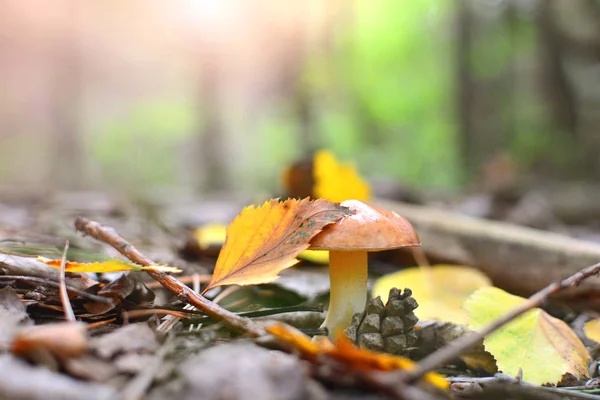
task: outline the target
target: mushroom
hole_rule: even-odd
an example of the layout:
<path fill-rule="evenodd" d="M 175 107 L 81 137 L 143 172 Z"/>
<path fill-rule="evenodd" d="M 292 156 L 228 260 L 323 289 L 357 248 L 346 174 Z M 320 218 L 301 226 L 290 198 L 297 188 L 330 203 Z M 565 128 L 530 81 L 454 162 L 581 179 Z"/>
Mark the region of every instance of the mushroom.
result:
<path fill-rule="evenodd" d="M 412 246 L 420 246 L 420 241 L 411 224 L 398 214 L 369 205 L 357 200 L 346 200 L 341 205 L 350 208 L 354 213 L 326 227 L 316 236 L 312 240 L 309 248 L 313 250 L 329 250 L 330 300 L 327 316 L 322 326 L 327 328 L 331 338 L 339 331 L 350 325 L 353 314 L 363 311 L 367 300 L 368 252 L 380 251 Z"/>

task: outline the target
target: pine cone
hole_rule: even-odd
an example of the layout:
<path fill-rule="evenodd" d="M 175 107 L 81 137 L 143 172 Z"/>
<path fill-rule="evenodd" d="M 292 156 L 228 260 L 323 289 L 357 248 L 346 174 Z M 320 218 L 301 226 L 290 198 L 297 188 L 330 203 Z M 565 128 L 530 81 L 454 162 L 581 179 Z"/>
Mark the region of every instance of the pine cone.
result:
<path fill-rule="evenodd" d="M 403 294 L 398 288 L 391 288 L 386 306 L 384 306 L 380 296 L 368 301 L 364 311 L 353 316 L 352 324 L 345 330 L 345 334 L 355 342 L 360 347 L 375 351 L 404 355 L 416 344 L 417 336 L 413 327 L 419 321 L 413 311 L 419 306 L 412 296 L 410 289 L 404 289 Z"/>

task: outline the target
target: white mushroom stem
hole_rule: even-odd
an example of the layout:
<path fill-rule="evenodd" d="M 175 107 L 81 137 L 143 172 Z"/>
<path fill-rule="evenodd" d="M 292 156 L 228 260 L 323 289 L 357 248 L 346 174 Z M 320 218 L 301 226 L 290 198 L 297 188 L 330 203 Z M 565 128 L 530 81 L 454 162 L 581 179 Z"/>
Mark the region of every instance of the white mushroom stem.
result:
<path fill-rule="evenodd" d="M 330 251 L 329 256 L 330 294 L 330 300 L 328 312 L 325 321 L 321 327 L 327 327 L 330 338 L 334 338 L 339 330 L 342 331 L 351 324 L 352 317 L 355 313 L 362 312 L 366 304 L 367 294 L 368 260 L 367 251 Z"/>

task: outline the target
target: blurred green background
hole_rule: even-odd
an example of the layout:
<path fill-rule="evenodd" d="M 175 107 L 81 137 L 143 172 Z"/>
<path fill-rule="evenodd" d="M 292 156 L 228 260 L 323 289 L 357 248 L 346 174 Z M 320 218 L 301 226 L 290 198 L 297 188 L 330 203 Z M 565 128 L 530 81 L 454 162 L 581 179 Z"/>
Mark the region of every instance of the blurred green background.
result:
<path fill-rule="evenodd" d="M 245 195 L 279 191 L 284 167 L 320 148 L 330 148 L 341 160 L 353 160 L 366 178 L 384 179 L 417 187 L 459 191 L 472 184 L 485 168 L 507 158 L 519 172 L 555 179 L 597 179 L 600 175 L 600 21 L 600 2 L 588 0 L 381 0 L 327 0 L 282 4 L 276 1 L 177 1 L 167 4 L 157 1 L 115 1 L 83 3 L 72 0 L 55 0 L 42 7 L 32 1 L 10 3 L 0 17 L 0 46 L 4 55 L 0 68 L 6 82 L 0 94 L 0 180 L 5 188 L 14 186 L 47 189 L 105 188 L 131 192 L 149 187 L 178 186 L 199 193 L 225 192 Z"/>

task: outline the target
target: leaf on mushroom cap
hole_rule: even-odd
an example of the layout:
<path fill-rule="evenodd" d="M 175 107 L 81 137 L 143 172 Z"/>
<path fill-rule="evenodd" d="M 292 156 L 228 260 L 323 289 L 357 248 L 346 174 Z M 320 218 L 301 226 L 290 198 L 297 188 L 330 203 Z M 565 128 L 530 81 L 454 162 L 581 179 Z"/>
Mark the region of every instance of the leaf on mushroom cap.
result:
<path fill-rule="evenodd" d="M 334 224 L 328 226 L 312 240 L 310 248 L 314 250 L 354 250 L 377 251 L 420 245 L 420 241 L 412 225 L 404 218 L 392 211 L 385 210 L 369 205 L 357 200 L 348 200 L 340 203 L 355 213 L 345 217 Z"/>
<path fill-rule="evenodd" d="M 326 226 L 351 213 L 350 209 L 323 199 L 311 201 L 307 198 L 302 200 L 290 199 L 283 202 L 271 200 L 259 207 L 248 206 L 233 221 L 227 231 L 227 238 L 217 261 L 211 281 L 205 291 L 216 286 L 233 284 L 244 285 L 266 283 L 275 280 L 281 270 L 291 267 L 298 262 L 295 258 L 300 252 L 308 248 L 310 240 Z"/>

